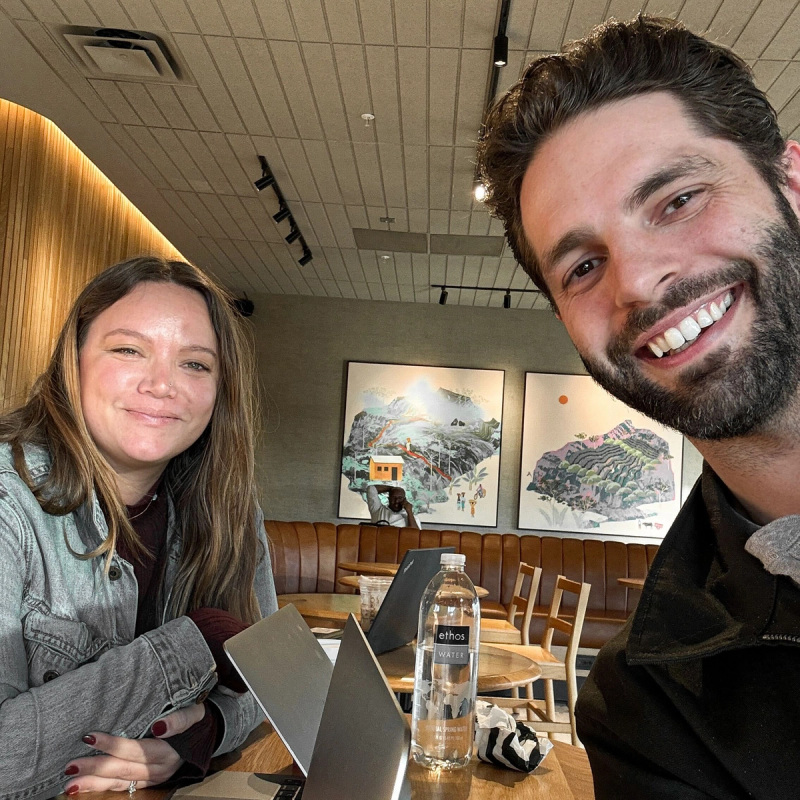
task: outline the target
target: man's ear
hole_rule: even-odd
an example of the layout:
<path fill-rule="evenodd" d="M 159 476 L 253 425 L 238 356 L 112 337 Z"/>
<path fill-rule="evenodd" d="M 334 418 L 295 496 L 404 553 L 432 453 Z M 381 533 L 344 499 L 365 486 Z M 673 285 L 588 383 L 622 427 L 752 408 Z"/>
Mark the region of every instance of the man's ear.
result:
<path fill-rule="evenodd" d="M 796 215 L 800 218 L 800 143 L 792 140 L 788 140 L 785 147 L 783 161 L 786 177 L 785 193 Z"/>

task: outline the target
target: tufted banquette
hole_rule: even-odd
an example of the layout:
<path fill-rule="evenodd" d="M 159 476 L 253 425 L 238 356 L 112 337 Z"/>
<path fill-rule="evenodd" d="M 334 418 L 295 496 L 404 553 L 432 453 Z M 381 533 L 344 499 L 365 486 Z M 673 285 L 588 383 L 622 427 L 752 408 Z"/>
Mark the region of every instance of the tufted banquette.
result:
<path fill-rule="evenodd" d="M 588 581 L 592 586 L 581 642 L 582 647 L 599 648 L 617 633 L 638 602 L 639 591 L 622 587 L 617 582 L 618 577 L 645 578 L 658 546 L 549 536 L 464 532 L 446 530 L 382 527 L 368 525 L 298 522 L 266 521 L 265 526 L 271 545 L 275 583 L 278 594 L 320 592 L 354 593 L 354 589 L 336 583 L 341 576 L 353 574 L 337 567 L 337 563 L 358 561 L 398 563 L 409 548 L 453 546 L 466 556 L 466 570 L 473 582 L 488 590 L 489 595 L 481 601 L 483 613 L 495 617 L 505 617 L 504 605 L 510 601 L 520 560 L 542 568 L 543 572 L 531 627 L 531 642 L 540 640 L 556 577 L 559 573 L 575 581 Z M 553 644 L 559 643 L 557 631 Z"/>

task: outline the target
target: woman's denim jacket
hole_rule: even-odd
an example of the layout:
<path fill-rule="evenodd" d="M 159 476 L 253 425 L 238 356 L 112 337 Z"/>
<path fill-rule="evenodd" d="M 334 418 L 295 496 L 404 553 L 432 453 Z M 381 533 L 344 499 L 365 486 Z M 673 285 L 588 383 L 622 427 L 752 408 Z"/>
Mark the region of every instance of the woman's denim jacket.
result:
<path fill-rule="evenodd" d="M 96 500 L 63 517 L 45 514 L 14 467 L 9 445 L 0 444 L 0 799 L 48 799 L 63 790 L 67 761 L 93 752 L 80 739 L 91 730 L 132 738 L 144 738 L 157 718 L 196 701 L 207 692 L 225 720 L 224 735 L 217 754 L 239 746 L 262 717 L 250 694 L 238 695 L 216 684 L 215 662 L 197 627 L 188 617 L 164 618 L 162 626 L 134 639 L 138 592 L 133 566 L 115 554 L 109 574 L 104 572 L 104 556 L 84 561 L 71 554 L 64 540 L 78 553 L 96 548 L 107 535 L 106 523 Z M 276 599 L 264 529 L 260 518 L 258 528 L 263 547 L 255 578 L 255 593 L 264 617 L 277 609 Z M 168 593 L 175 580 L 181 544 L 170 502 L 166 557 L 165 588 Z M 49 472 L 49 455 L 40 449 L 26 449 L 26 461 L 32 480 L 39 481 Z"/>

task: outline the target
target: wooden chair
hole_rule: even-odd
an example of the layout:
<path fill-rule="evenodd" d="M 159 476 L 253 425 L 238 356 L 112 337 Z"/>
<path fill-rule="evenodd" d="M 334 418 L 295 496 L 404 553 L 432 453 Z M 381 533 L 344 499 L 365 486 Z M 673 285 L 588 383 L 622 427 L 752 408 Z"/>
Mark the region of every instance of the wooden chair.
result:
<path fill-rule="evenodd" d="M 531 618 L 541 577 L 542 571 L 540 567 L 533 567 L 520 561 L 512 597 L 507 610 L 506 620 L 481 619 L 481 628 L 480 641 L 488 643 L 529 644 L 529 634 Z M 523 595 L 523 588 L 526 577 L 530 579 L 527 591 Z M 517 628 L 516 621 L 518 615 L 522 616 L 521 628 Z"/>
<path fill-rule="evenodd" d="M 494 645 L 520 654 L 536 662 L 542 670 L 541 678 L 544 682 L 545 701 L 534 699 L 532 683 L 526 686 L 527 698 L 482 698 L 517 714 L 525 711 L 526 718 L 534 714 L 533 725 L 537 732 L 546 733 L 552 739 L 552 733 L 570 733 L 572 745 L 580 745 L 576 731 L 574 710 L 577 696 L 576 658 L 591 587 L 588 583 L 576 583 L 559 574 L 556 584 L 541 645 Z M 553 680 L 562 680 L 566 681 L 569 718 L 568 722 L 555 721 L 555 707 Z M 556 629 L 568 635 L 567 650 L 565 660 L 561 662 L 551 651 L 553 635 Z M 565 592 L 577 595 L 574 619 L 566 619 L 560 615 L 562 598 Z"/>

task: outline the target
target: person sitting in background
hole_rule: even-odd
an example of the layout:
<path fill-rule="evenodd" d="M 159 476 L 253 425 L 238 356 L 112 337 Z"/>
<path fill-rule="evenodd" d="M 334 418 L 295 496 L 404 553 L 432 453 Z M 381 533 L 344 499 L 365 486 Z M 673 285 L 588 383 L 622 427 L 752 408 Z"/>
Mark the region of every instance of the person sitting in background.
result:
<path fill-rule="evenodd" d="M 398 527 L 411 527 L 421 529 L 413 513 L 413 507 L 406 497 L 405 491 L 402 487 L 372 484 L 367 487 L 366 498 L 371 520 L 373 523 Z M 378 495 L 388 493 L 388 502 L 385 506 Z"/>
<path fill-rule="evenodd" d="M 277 608 L 267 543 L 254 482 L 252 357 L 226 293 L 191 264 L 141 257 L 112 266 L 92 280 L 76 300 L 60 333 L 49 366 L 37 380 L 25 405 L 0 418 L 0 746 L 0 783 L 3 795 L 37 800 L 58 794 L 108 790 L 127 791 L 206 774 L 211 756 L 238 747 L 263 717 L 223 653 L 223 640 Z"/>

